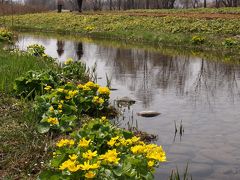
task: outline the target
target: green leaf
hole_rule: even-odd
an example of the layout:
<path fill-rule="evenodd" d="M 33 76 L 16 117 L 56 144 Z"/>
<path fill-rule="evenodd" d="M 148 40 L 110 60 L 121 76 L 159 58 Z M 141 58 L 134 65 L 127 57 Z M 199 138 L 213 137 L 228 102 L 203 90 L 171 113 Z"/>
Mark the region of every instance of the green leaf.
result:
<path fill-rule="evenodd" d="M 47 123 L 43 123 L 39 124 L 37 128 L 38 132 L 44 134 L 42 133 L 47 133 L 50 129 L 50 125 Z"/>
<path fill-rule="evenodd" d="M 113 170 L 114 174 L 119 177 L 122 176 L 123 172 L 122 166 L 118 166 L 118 168 Z"/>
<path fill-rule="evenodd" d="M 125 139 L 129 139 L 133 137 L 133 136 L 132 132 L 128 131 L 122 131 L 123 135 Z"/>
<path fill-rule="evenodd" d="M 61 163 L 62 163 L 65 158 L 65 154 L 61 155 L 60 155 L 54 158 L 51 162 L 51 166 L 57 168 L 58 168 Z"/>
<path fill-rule="evenodd" d="M 55 172 L 53 175 L 53 172 L 49 170 L 45 170 L 47 171 L 44 171 L 39 175 L 37 179 L 40 180 L 58 180 L 62 179 L 61 176 L 61 174 L 57 173 L 59 174 L 55 174 Z"/>

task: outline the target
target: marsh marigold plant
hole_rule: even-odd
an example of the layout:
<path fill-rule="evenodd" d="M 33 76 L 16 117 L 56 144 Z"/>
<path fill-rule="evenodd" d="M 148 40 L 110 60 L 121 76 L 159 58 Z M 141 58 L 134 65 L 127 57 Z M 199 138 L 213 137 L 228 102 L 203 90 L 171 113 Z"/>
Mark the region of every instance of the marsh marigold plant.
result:
<path fill-rule="evenodd" d="M 102 87 L 97 84 L 90 81 L 84 84 L 80 84 L 76 85 L 72 83 L 68 83 L 62 86 L 55 88 L 50 87 L 52 86 L 47 86 L 43 89 L 47 92 L 45 94 L 36 98 L 37 101 L 35 106 L 40 115 L 41 119 L 39 127 L 39 131 L 43 133 L 48 132 L 49 130 L 70 131 L 80 123 L 82 114 L 86 114 L 94 117 L 99 116 L 100 113 L 108 108 L 109 104 L 109 100 L 110 90 L 106 87 Z"/>
<path fill-rule="evenodd" d="M 162 147 L 154 144 L 146 144 L 145 142 L 141 141 L 139 137 L 134 136 L 131 132 L 120 129 L 114 126 L 104 117 L 100 119 L 94 119 L 87 124 L 86 124 L 78 131 L 72 134 L 70 139 L 62 139 L 57 142 L 56 147 L 49 165 L 48 170 L 42 172 L 39 178 L 41 179 L 45 179 L 53 177 L 60 179 L 135 179 L 153 179 L 154 168 L 159 166 L 161 163 L 166 161 L 166 155 Z"/>

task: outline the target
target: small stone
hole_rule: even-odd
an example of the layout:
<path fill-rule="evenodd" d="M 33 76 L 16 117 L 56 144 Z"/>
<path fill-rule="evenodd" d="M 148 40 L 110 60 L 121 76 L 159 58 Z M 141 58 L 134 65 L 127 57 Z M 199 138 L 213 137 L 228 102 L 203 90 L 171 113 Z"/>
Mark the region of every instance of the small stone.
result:
<path fill-rule="evenodd" d="M 154 111 L 142 111 L 137 113 L 138 116 L 147 117 L 154 117 L 160 115 L 161 113 Z"/>

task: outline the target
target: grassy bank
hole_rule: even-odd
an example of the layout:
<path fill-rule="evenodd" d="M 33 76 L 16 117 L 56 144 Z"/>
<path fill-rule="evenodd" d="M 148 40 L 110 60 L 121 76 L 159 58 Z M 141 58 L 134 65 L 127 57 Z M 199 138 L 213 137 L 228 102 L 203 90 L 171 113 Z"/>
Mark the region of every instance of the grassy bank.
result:
<path fill-rule="evenodd" d="M 94 14 L 87 12 L 82 14 L 68 13 L 64 13 L 60 14 L 54 13 L 30 14 L 18 16 L 14 16 L 14 26 L 11 28 L 38 31 L 47 31 L 65 33 L 79 34 L 94 37 L 98 37 L 116 39 L 129 41 L 153 43 L 155 45 L 166 45 L 187 47 L 203 49 L 219 49 L 229 51 L 229 47 L 235 51 L 239 51 L 239 42 L 240 26 L 240 22 L 238 14 L 239 8 L 235 8 L 233 12 L 228 14 L 235 16 L 233 17 L 227 18 L 227 10 L 223 9 L 222 10 L 225 14 L 216 12 L 212 14 L 220 14 L 225 16 L 214 17 L 209 13 L 210 18 L 205 17 L 206 15 L 207 10 L 200 10 L 197 14 L 205 14 L 204 17 L 194 16 L 191 14 L 196 11 L 191 10 L 182 12 L 185 16 L 180 16 L 177 12 L 180 10 L 148 11 L 141 11 L 113 12 L 102 12 Z M 12 17 L 1 17 L 0 22 L 0 26 L 11 26 Z M 230 43 L 226 42 L 230 39 Z"/>
<path fill-rule="evenodd" d="M 11 92 L 13 88 L 14 80 L 19 77 L 26 73 L 27 71 L 32 70 L 43 70 L 50 69 L 51 65 L 49 63 L 42 61 L 36 59 L 38 58 L 31 56 L 21 56 L 17 54 L 13 53 L 5 52 L 7 51 L 0 50 L 0 91 L 3 92 Z"/>

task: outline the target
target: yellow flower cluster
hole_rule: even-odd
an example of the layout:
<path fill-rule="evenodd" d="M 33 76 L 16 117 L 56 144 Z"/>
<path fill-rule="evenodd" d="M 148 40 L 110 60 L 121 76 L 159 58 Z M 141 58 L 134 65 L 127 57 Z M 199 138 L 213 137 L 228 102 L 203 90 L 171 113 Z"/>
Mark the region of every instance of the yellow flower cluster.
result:
<path fill-rule="evenodd" d="M 65 97 L 65 99 L 69 100 L 70 99 L 71 99 L 79 93 L 77 90 L 72 90 L 68 91 L 68 93 Z"/>
<path fill-rule="evenodd" d="M 63 104 L 61 103 L 59 103 L 58 106 L 58 112 L 61 113 L 62 113 Z"/>
<path fill-rule="evenodd" d="M 93 171 L 89 171 L 85 174 L 85 178 L 90 179 L 94 178 L 96 175 Z"/>
<path fill-rule="evenodd" d="M 53 125 L 58 125 L 59 123 L 59 122 L 57 118 L 49 117 L 47 120 L 47 122 Z"/>
<path fill-rule="evenodd" d="M 140 138 L 135 136 L 134 136 L 130 139 L 121 138 L 118 136 L 111 138 L 111 140 L 107 142 L 108 145 L 112 147 L 115 146 L 123 145 L 124 146 L 131 145 L 136 143 L 139 142 Z"/>
<path fill-rule="evenodd" d="M 90 164 L 90 161 L 85 161 L 84 164 L 80 164 L 80 166 L 81 170 L 85 170 L 96 169 L 100 167 L 100 162 L 94 163 L 95 164 Z"/>
<path fill-rule="evenodd" d="M 102 105 L 104 103 L 104 99 L 98 96 L 94 96 L 92 102 L 96 104 Z"/>
<path fill-rule="evenodd" d="M 116 149 L 112 149 L 114 150 L 108 150 L 105 154 L 101 155 L 100 155 L 99 159 L 104 161 L 106 163 L 114 164 L 118 164 L 120 159 L 119 157 L 118 159 L 117 155 L 120 153 L 117 153 Z"/>
<path fill-rule="evenodd" d="M 69 64 L 73 63 L 73 59 L 72 58 L 68 58 L 64 63 L 65 65 L 69 65 Z"/>
<path fill-rule="evenodd" d="M 103 123 L 108 122 L 108 118 L 107 120 L 106 116 L 101 117 L 101 120 L 99 120 Z"/>
<path fill-rule="evenodd" d="M 97 151 L 91 152 L 93 151 L 89 150 L 85 153 L 84 152 L 82 156 L 84 156 L 82 157 L 89 160 L 93 159 L 92 158 L 97 156 Z"/>
<path fill-rule="evenodd" d="M 161 146 L 154 147 L 152 148 L 148 147 L 148 144 L 146 147 L 148 150 L 146 157 L 149 159 L 156 160 L 160 162 L 165 162 L 166 160 L 166 155 Z"/>
<path fill-rule="evenodd" d="M 90 164 L 90 161 L 85 161 L 84 164 L 78 164 L 80 163 L 76 160 L 77 158 L 77 157 L 75 154 L 69 157 L 71 158 L 69 159 L 64 162 L 59 166 L 59 170 L 64 170 L 66 169 L 71 172 L 75 172 L 79 170 L 87 171 L 92 169 L 96 169 L 99 168 L 100 164 L 100 162 L 94 163 L 95 164 Z M 76 157 L 76 159 L 71 159 L 72 156 Z"/>
<path fill-rule="evenodd" d="M 108 87 L 99 87 L 98 89 L 98 93 L 104 95 L 109 95 L 110 93 L 110 91 Z"/>
<path fill-rule="evenodd" d="M 63 93 L 64 91 L 64 89 L 63 88 L 59 88 L 58 87 L 57 92 Z"/>
<path fill-rule="evenodd" d="M 150 168 L 154 166 L 155 164 L 155 162 L 151 160 L 149 161 L 148 162 L 148 167 L 150 167 Z"/>
<path fill-rule="evenodd" d="M 91 141 L 91 139 L 87 140 L 84 138 L 82 138 L 79 142 L 78 146 L 81 147 L 88 147 Z"/>
<path fill-rule="evenodd" d="M 158 146 L 154 144 L 150 144 L 146 145 L 145 143 L 142 143 L 142 145 L 136 145 L 132 147 L 131 148 L 132 153 L 135 154 L 145 154 L 146 156 L 149 160 L 156 160 L 160 162 L 165 162 L 166 160 L 166 155 L 161 146 Z"/>
<path fill-rule="evenodd" d="M 84 90 L 85 91 L 89 91 L 93 89 L 98 89 L 99 87 L 99 85 L 94 83 L 95 82 L 90 81 L 85 84 L 84 85 L 80 84 L 77 86 L 78 88 Z"/>
<path fill-rule="evenodd" d="M 47 91 L 48 91 L 52 89 L 52 87 L 51 86 L 47 86 L 43 89 Z"/>
<path fill-rule="evenodd" d="M 94 83 L 91 81 L 88 82 L 84 85 L 92 89 L 94 88 L 98 89 L 99 87 L 99 85 Z"/>
<path fill-rule="evenodd" d="M 70 159 L 68 159 L 68 160 L 64 162 L 60 165 L 59 170 L 65 170 L 66 169 L 71 172 L 75 172 L 79 170 L 80 169 L 80 165 L 77 164 L 77 161 L 74 161 Z"/>
<path fill-rule="evenodd" d="M 69 146 L 73 146 L 75 144 L 74 140 L 70 139 L 71 140 L 67 139 L 62 139 L 55 145 L 58 147 Z"/>
<path fill-rule="evenodd" d="M 69 151 L 59 149 L 54 154 L 54 158 L 63 153 L 73 152 L 69 150 L 73 150 L 76 154 L 68 154 L 68 158 L 58 166 L 58 170 L 65 171 L 71 175 L 75 176 L 77 172 L 81 171 L 81 177 L 89 179 L 96 178 L 99 172 L 100 165 L 108 168 L 111 172 L 113 167 L 119 164 L 119 167 L 128 160 L 129 157 L 134 158 L 139 157 L 143 159 L 145 163 L 141 166 L 149 169 L 147 170 L 153 172 L 153 168 L 159 164 L 157 163 L 166 161 L 166 155 L 161 146 L 153 144 L 146 144 L 138 138 L 140 137 L 134 136 L 128 139 L 125 139 L 122 133 L 117 130 L 111 134 L 117 134 L 116 136 L 111 138 L 107 143 L 108 149 L 104 145 L 104 149 L 99 150 L 99 148 L 95 141 L 97 139 L 91 139 L 88 137 L 82 137 L 76 145 L 72 139 L 63 139 L 58 142 L 56 146 L 61 147 L 68 146 Z M 97 119 L 98 123 L 94 122 L 97 124 L 106 121 L 106 117 L 102 117 L 101 119 Z M 105 150 L 105 154 L 100 154 L 101 150 Z M 102 124 L 107 127 L 109 125 L 108 123 Z"/>
<path fill-rule="evenodd" d="M 49 109 L 50 112 L 54 112 L 54 110 L 53 106 L 50 106 Z"/>

